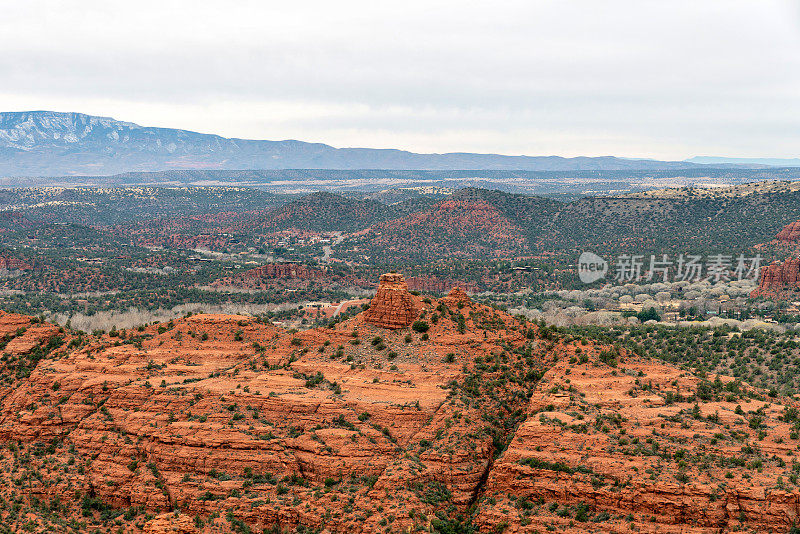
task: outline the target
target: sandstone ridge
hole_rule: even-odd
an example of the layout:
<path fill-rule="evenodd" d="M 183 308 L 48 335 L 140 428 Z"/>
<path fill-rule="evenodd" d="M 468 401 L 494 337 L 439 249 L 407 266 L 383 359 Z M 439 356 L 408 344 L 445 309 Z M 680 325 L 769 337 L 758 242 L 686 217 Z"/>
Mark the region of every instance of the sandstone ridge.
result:
<path fill-rule="evenodd" d="M 300 264 L 292 263 L 275 263 L 263 265 L 240 273 L 234 276 L 219 279 L 211 283 L 212 287 L 239 287 L 247 289 L 265 289 L 280 283 L 288 284 L 322 279 L 326 276 L 323 271 Z"/>

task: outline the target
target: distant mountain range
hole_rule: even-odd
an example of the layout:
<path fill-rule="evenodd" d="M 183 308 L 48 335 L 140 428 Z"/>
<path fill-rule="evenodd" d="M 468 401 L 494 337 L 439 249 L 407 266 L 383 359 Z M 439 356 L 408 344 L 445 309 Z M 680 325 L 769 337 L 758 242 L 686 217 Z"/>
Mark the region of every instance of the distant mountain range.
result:
<path fill-rule="evenodd" d="M 728 164 L 735 165 L 755 165 L 785 167 L 800 167 L 800 158 L 738 158 L 724 157 L 702 156 L 696 156 L 685 161 L 699 164 L 710 165 Z"/>
<path fill-rule="evenodd" d="M 512 156 L 468 153 L 422 154 L 393 149 L 337 148 L 328 145 L 291 140 L 277 141 L 237 139 L 176 129 L 147 127 L 110 118 L 82 114 L 47 111 L 0 112 L 0 176 L 22 176 L 107 175 L 127 172 L 187 169 L 367 169 L 494 170 L 562 171 L 591 170 L 662 170 L 703 168 L 702 163 L 687 161 L 678 162 L 605 157 Z M 730 165 L 722 161 L 713 165 L 725 167 Z M 746 165 L 751 168 L 763 165 Z"/>

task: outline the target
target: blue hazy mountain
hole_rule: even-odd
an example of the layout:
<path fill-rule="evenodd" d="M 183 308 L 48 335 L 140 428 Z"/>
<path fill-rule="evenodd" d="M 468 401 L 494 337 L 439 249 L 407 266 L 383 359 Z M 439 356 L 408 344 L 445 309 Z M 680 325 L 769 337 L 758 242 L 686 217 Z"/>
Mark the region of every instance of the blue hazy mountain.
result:
<path fill-rule="evenodd" d="M 800 158 L 749 158 L 727 157 L 701 156 L 697 156 L 686 160 L 688 162 L 706 165 L 722 165 L 727 164 L 734 165 L 767 166 L 790 167 L 800 167 Z"/>
<path fill-rule="evenodd" d="M 126 172 L 180 169 L 394 169 L 471 170 L 476 169 L 551 171 L 586 170 L 655 170 L 697 168 L 702 165 L 692 162 L 672 162 L 605 157 L 510 156 L 468 153 L 421 154 L 401 150 L 361 148 L 337 148 L 324 144 L 290 140 L 276 141 L 229 138 L 177 129 L 146 127 L 105 117 L 50 111 L 0 112 L 0 176 L 107 175 Z"/>

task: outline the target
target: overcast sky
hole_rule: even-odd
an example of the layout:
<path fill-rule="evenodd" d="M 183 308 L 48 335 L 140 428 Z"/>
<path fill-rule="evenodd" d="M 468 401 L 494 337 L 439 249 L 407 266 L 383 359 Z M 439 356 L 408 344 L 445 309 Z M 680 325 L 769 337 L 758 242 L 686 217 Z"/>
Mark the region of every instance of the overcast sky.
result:
<path fill-rule="evenodd" d="M 315 141 L 338 146 L 391 147 L 423 152 L 467 151 L 535 155 L 609 155 L 681 159 L 696 155 L 800 157 L 800 0 L 596 0 L 454 1 L 236 1 L 104 0 L 58 1 L 27 0 L 0 5 L 0 109 L 80 111 L 153 126 L 176 127 L 234 137 Z"/>

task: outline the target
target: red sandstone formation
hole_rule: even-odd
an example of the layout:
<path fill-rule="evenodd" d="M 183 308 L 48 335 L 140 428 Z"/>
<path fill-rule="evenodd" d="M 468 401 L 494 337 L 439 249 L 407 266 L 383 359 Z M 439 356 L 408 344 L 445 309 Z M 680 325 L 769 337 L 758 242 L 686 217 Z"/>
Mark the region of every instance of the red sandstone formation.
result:
<path fill-rule="evenodd" d="M 797 243 L 800 239 L 800 221 L 796 221 L 791 223 L 786 226 L 778 233 L 776 237 L 777 241 L 793 243 Z"/>
<path fill-rule="evenodd" d="M 443 279 L 433 276 L 414 276 L 406 279 L 409 289 L 429 293 L 445 293 L 455 287 L 460 287 L 471 292 L 477 292 L 478 288 L 473 284 L 467 284 L 448 279 Z"/>
<path fill-rule="evenodd" d="M 387 329 L 397 329 L 407 327 L 414 321 L 418 314 L 419 306 L 415 301 L 415 297 L 410 293 L 404 278 L 401 274 L 393 273 L 381 275 L 376 295 L 371 302 L 369 308 L 364 315 L 365 322 Z"/>
<path fill-rule="evenodd" d="M 308 286 L 311 281 L 315 282 L 315 287 L 328 287 L 334 284 L 362 287 L 374 287 L 374 282 L 368 282 L 352 275 L 342 274 L 333 274 L 325 268 L 318 269 L 295 263 L 275 263 L 262 266 L 244 271 L 233 276 L 218 279 L 211 284 L 213 287 L 224 288 L 228 287 L 259 290 L 282 288 L 300 288 Z"/>
<path fill-rule="evenodd" d="M 242 272 L 234 276 L 220 279 L 213 282 L 212 287 L 238 287 L 248 289 L 265 289 L 273 285 L 277 281 L 306 281 L 320 279 L 326 275 L 323 271 L 311 268 L 301 264 L 289 263 L 268 264 Z"/>
<path fill-rule="evenodd" d="M 6 270 L 10 271 L 21 270 L 28 270 L 32 269 L 32 266 L 16 258 L 4 257 L 0 256 L 0 270 Z"/>
<path fill-rule="evenodd" d="M 777 261 L 761 269 L 759 273 L 758 287 L 752 292 L 751 297 L 765 296 L 776 298 L 790 297 L 800 289 L 800 258 L 794 257 L 782 261 Z M 776 240 L 770 243 L 771 245 L 796 246 L 800 237 L 800 221 L 796 221 L 783 228 L 776 236 Z"/>
<path fill-rule="evenodd" d="M 303 265 L 288 263 L 286 264 L 268 264 L 249 271 L 254 276 L 260 276 L 266 278 L 296 278 L 308 280 L 323 277 L 322 271 L 315 269 L 309 268 Z"/>
<path fill-rule="evenodd" d="M 800 291 L 800 258 L 792 258 L 781 262 L 775 262 L 761 269 L 759 275 L 759 285 L 751 294 L 752 297 L 764 296 L 780 298 L 785 297 L 789 297 Z"/>
<path fill-rule="evenodd" d="M 537 325 L 472 301 L 457 287 L 443 300 L 411 298 L 400 274 L 384 275 L 373 303 L 381 320 L 366 312 L 330 327 L 293 333 L 245 316 L 203 314 L 100 337 L 69 333 L 16 314 L 0 314 L 0 338 L 5 344 L 0 384 L 0 523 L 9 532 L 177 533 L 312 531 L 335 533 L 448 532 L 682 533 L 786 532 L 798 522 L 797 441 L 793 422 L 797 401 L 736 385 L 699 398 L 699 379 L 686 370 L 619 351 L 612 365 L 605 356 L 612 348 L 553 334 L 540 337 Z M 385 327 L 437 314 L 425 335 Z M 26 356 L 19 341 L 26 337 L 40 348 Z M 53 334 L 63 338 L 62 344 L 47 342 Z"/>
<path fill-rule="evenodd" d="M 30 317 L 19 314 L 0 312 L 0 347 L 0 351 L 17 356 L 27 354 L 36 347 L 46 343 L 59 332 L 58 327 L 47 323 L 34 322 Z"/>
<path fill-rule="evenodd" d="M 526 421 L 520 425 L 506 452 L 495 462 L 486 483 L 498 496 L 496 505 L 479 504 L 478 518 L 482 533 L 505 521 L 516 526 L 523 520 L 525 507 L 514 506 L 514 500 L 558 502 L 560 507 L 595 506 L 614 517 L 630 516 L 635 524 L 607 524 L 579 525 L 568 519 L 555 522 L 549 530 L 560 532 L 644 532 L 710 534 L 741 531 L 762 532 L 787 532 L 798 519 L 796 504 L 800 491 L 775 486 L 774 479 L 765 473 L 721 467 L 736 457 L 741 462 L 745 448 L 735 440 L 719 439 L 727 429 L 748 428 L 748 418 L 761 409 L 766 415 L 770 437 L 759 445 L 782 459 L 792 446 L 782 446 L 792 426 L 781 421 L 783 407 L 754 399 L 739 405 L 720 400 L 697 404 L 698 417 L 683 419 L 692 403 L 665 404 L 665 392 L 696 388 L 698 380 L 669 365 L 631 357 L 625 361 L 626 375 L 620 375 L 607 366 L 573 366 L 562 360 L 546 372 L 531 400 Z M 680 462 L 670 459 L 663 465 L 664 446 L 680 455 L 710 454 L 723 459 L 716 465 L 694 471 L 693 460 Z M 514 528 L 515 532 L 545 531 L 539 522 L 534 529 Z M 596 431 L 590 430 L 612 419 L 618 421 Z M 650 525 L 638 524 L 639 518 L 648 518 Z M 644 446 L 660 453 L 641 453 Z M 562 391 L 568 378 L 571 392 Z M 775 460 L 778 466 L 787 460 Z"/>
<path fill-rule="evenodd" d="M 441 302 L 449 306 L 454 306 L 463 305 L 471 303 L 471 301 L 469 297 L 464 290 L 459 287 L 454 287 Z"/>

